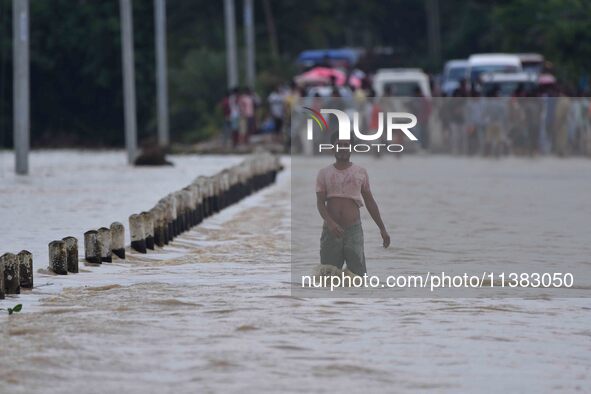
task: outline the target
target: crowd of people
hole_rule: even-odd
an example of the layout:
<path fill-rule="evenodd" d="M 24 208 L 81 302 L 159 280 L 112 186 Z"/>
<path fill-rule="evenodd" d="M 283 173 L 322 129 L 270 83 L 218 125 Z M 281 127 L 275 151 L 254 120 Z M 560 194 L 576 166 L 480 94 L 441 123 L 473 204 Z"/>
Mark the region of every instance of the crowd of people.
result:
<path fill-rule="evenodd" d="M 305 117 L 297 117 L 304 106 L 317 110 L 323 108 L 338 108 L 359 114 L 360 129 L 369 131 L 378 129 L 378 116 L 380 112 L 411 112 L 417 116 L 418 122 L 412 132 L 418 137 L 418 143 L 406 143 L 400 135 L 394 143 L 405 143 L 405 151 L 419 151 L 471 155 L 498 156 L 510 154 L 531 156 L 547 154 L 566 155 L 591 155 L 591 102 L 588 97 L 569 97 L 555 85 L 542 89 L 526 89 L 521 85 L 509 96 L 500 96 L 498 89 L 487 90 L 467 89 L 465 82 L 449 97 L 426 97 L 416 88 L 412 97 L 397 97 L 393 88 L 379 97 L 367 82 L 360 86 L 317 86 L 304 88 L 295 84 L 275 86 L 264 102 L 250 89 L 234 89 L 225 96 L 222 102 L 224 116 L 223 145 L 234 147 L 248 143 L 251 136 L 257 133 L 268 137 L 268 141 L 283 144 L 288 151 L 293 143 L 293 152 L 312 153 L 305 138 Z M 313 143 L 322 142 L 320 134 Z"/>
<path fill-rule="evenodd" d="M 591 155 L 591 102 L 588 97 L 578 97 L 568 96 L 557 85 L 527 90 L 520 84 L 510 96 L 499 96 L 499 89 L 492 89 L 484 94 L 475 89 L 467 90 L 463 82 L 450 99 L 435 99 L 438 104 L 438 115 L 441 122 L 442 136 L 444 144 L 443 150 L 455 154 L 470 154 L 493 155 L 513 154 L 522 155 L 555 154 L 560 156 L 571 155 Z"/>
<path fill-rule="evenodd" d="M 290 116 L 292 109 L 298 105 L 303 90 L 292 84 L 291 86 L 277 85 L 268 96 L 265 103 L 260 98 L 251 88 L 235 88 L 228 91 L 221 101 L 220 105 L 222 109 L 224 120 L 221 142 L 225 148 L 234 148 L 249 144 L 253 135 L 261 135 L 267 137 L 267 141 L 283 144 L 289 141 Z"/>
<path fill-rule="evenodd" d="M 244 145 L 249 143 L 250 136 L 256 133 L 257 129 L 256 116 L 256 109 L 260 104 L 260 100 L 257 94 L 249 88 L 233 88 L 224 96 L 220 104 L 224 118 L 224 123 L 222 131 L 222 143 L 224 147 Z"/>

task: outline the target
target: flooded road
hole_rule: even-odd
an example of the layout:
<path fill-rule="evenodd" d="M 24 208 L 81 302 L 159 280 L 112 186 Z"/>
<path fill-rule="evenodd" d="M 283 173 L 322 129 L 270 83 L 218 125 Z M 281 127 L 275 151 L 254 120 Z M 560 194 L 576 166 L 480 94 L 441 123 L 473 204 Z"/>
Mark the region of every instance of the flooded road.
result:
<path fill-rule="evenodd" d="M 128 263 L 113 264 L 112 270 L 92 274 L 92 285 L 67 286 L 61 293 L 42 295 L 33 310 L 0 319 L 0 392 L 24 393 L 103 392 L 147 393 L 242 392 L 387 392 L 435 390 L 439 392 L 558 391 L 586 391 L 591 384 L 591 304 L 588 299 L 442 299 L 362 298 L 346 299 L 304 298 L 291 296 L 290 246 L 292 221 L 290 160 L 285 158 L 286 170 L 279 175 L 277 184 L 206 220 L 203 224 L 175 240 L 172 246 L 146 256 L 132 255 Z M 437 196 L 466 196 L 460 182 L 454 183 L 454 173 L 444 171 L 466 163 L 484 171 L 523 168 L 511 174 L 528 174 L 532 161 L 499 162 L 431 157 L 410 159 L 404 165 L 421 175 L 421 169 L 436 167 L 442 169 L 437 182 L 408 181 L 394 208 L 404 224 L 423 230 L 435 225 L 430 215 L 400 216 L 404 202 L 422 200 L 425 206 Z M 558 186 L 585 192 L 581 182 L 589 180 L 591 162 L 551 160 L 538 162 L 544 168 L 551 168 Z M 413 231 L 406 233 L 395 227 L 390 229 L 396 253 L 403 259 L 418 253 L 411 242 Z M 379 259 L 371 223 L 367 222 L 367 250 Z M 433 240 L 432 257 L 443 256 L 454 246 Z M 436 208 L 451 216 L 457 205 L 442 202 Z M 570 202 L 576 206 L 588 210 L 588 194 Z M 310 250 L 316 250 L 319 234 L 309 232 Z M 589 258 L 586 248 L 571 251 L 582 260 Z M 317 226 L 318 216 L 313 210 L 304 219 Z M 494 187 L 499 194 L 511 194 L 500 181 Z M 473 190 L 471 198 L 490 198 Z M 383 190 L 375 189 L 376 197 L 384 197 Z"/>

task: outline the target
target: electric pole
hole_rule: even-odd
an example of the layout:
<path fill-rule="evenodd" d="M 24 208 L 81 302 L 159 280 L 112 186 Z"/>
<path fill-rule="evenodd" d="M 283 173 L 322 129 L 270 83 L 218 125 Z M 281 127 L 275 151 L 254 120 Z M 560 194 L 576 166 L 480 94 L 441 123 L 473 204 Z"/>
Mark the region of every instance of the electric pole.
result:
<path fill-rule="evenodd" d="M 28 0 L 13 0 L 13 86 L 14 134 L 15 168 L 16 174 L 25 175 L 29 173 L 28 159 L 30 140 L 30 124 L 29 53 L 29 4 Z"/>
<path fill-rule="evenodd" d="M 254 23 L 253 0 L 244 0 L 244 34 L 246 46 L 245 52 L 246 72 L 246 77 L 247 85 L 254 90 L 255 86 L 256 73 L 255 64 L 255 46 Z"/>
<path fill-rule="evenodd" d="M 238 86 L 237 57 L 236 40 L 235 11 L 234 0 L 224 0 L 225 22 L 226 43 L 227 55 L 227 80 L 229 88 L 233 88 Z"/>
<path fill-rule="evenodd" d="M 168 102 L 167 71 L 166 27 L 166 0 L 154 0 L 155 16 L 156 71 L 157 93 L 157 100 L 158 142 L 161 147 L 166 147 L 169 143 L 169 125 Z"/>
<path fill-rule="evenodd" d="M 132 5 L 131 0 L 120 0 L 122 54 L 124 101 L 125 135 L 125 139 L 129 164 L 133 164 L 136 157 L 137 143 L 137 130 L 135 85 L 134 64 Z"/>
<path fill-rule="evenodd" d="M 440 67 L 441 59 L 441 34 L 440 29 L 439 6 L 439 0 L 426 0 L 425 4 L 427 16 L 428 44 L 430 58 L 433 67 Z"/>

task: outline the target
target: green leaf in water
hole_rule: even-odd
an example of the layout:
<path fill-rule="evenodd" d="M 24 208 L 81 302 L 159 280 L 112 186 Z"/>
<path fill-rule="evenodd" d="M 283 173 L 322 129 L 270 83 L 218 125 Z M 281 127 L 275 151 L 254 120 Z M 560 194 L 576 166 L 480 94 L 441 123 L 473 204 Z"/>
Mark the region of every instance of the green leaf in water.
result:
<path fill-rule="evenodd" d="M 22 304 L 18 304 L 11 308 L 7 308 L 8 314 L 11 315 L 16 312 L 20 312 L 22 309 Z"/>

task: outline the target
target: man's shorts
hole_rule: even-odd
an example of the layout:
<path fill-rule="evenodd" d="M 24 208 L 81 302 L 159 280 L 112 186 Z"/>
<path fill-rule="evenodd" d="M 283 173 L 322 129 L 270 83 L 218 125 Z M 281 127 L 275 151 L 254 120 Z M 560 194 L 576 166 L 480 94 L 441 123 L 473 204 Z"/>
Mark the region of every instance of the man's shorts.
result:
<path fill-rule="evenodd" d="M 326 224 L 324 225 L 320 241 L 320 256 L 321 264 L 326 264 L 335 266 L 341 270 L 345 262 L 349 270 L 358 275 L 363 276 L 366 272 L 364 249 L 364 237 L 361 223 L 359 222 L 344 229 L 344 235 L 340 238 L 336 238 L 329 230 Z"/>

